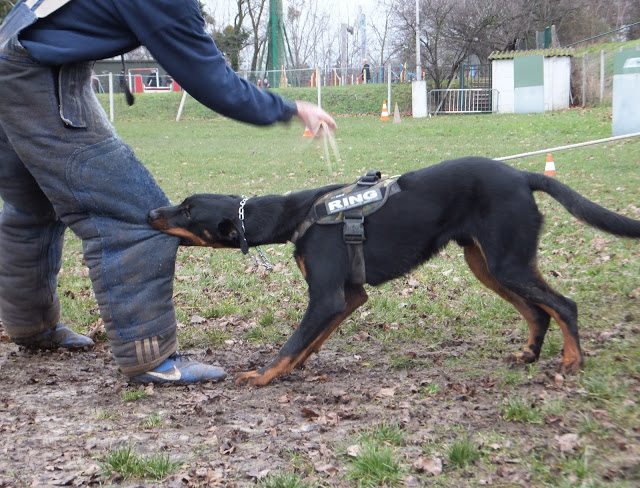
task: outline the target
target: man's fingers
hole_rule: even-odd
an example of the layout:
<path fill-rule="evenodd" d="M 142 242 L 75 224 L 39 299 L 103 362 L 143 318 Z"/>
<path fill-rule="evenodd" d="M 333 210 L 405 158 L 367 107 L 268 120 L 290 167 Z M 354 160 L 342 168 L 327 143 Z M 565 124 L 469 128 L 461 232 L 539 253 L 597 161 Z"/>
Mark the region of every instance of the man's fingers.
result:
<path fill-rule="evenodd" d="M 300 101 L 296 101 L 298 112 L 298 116 L 307 127 L 315 134 L 318 130 L 321 123 L 325 123 L 332 131 L 338 128 L 334 118 L 321 108 L 308 102 Z"/>

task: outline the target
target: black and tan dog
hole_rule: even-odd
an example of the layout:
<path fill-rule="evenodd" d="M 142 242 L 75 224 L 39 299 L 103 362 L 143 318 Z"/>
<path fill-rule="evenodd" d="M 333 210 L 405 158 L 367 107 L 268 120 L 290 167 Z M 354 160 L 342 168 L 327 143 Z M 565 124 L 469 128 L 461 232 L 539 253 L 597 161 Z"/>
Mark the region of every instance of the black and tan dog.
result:
<path fill-rule="evenodd" d="M 565 373 L 575 373 L 584 362 L 579 342 L 576 303 L 549 287 L 537 268 L 537 246 L 543 220 L 533 196 L 534 191 L 545 192 L 562 204 L 572 215 L 592 226 L 615 235 L 640 238 L 640 222 L 612 212 L 590 201 L 565 185 L 545 175 L 521 171 L 489 159 L 469 157 L 445 162 L 401 175 L 386 203 L 364 219 L 364 239 L 362 246 L 366 283 L 375 286 L 403 275 L 430 258 L 452 240 L 462 246 L 468 266 L 480 281 L 514 306 L 528 323 L 529 337 L 523 351 L 513 356 L 517 360 L 530 363 L 538 359 L 551 316 L 562 329 L 564 340 L 559 370 Z M 180 205 L 153 210 L 150 214 L 151 224 L 158 229 L 181 237 L 185 245 L 248 249 L 263 244 L 294 242 L 297 263 L 308 284 L 309 303 L 300 324 L 272 362 L 259 370 L 240 374 L 236 382 L 263 385 L 303 364 L 312 353 L 317 351 L 342 321 L 368 299 L 361 280 L 354 280 L 342 225 L 309 225 L 308 217 L 319 198 L 346 185 L 334 185 L 280 196 L 270 195 L 243 200 L 235 195 L 197 194 L 189 197 Z"/>

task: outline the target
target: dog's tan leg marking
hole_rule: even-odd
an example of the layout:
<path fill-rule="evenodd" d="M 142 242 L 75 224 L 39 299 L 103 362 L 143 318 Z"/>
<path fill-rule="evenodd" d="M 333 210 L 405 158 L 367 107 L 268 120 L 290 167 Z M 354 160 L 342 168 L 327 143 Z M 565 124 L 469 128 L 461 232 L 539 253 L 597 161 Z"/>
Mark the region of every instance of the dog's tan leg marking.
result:
<path fill-rule="evenodd" d="M 570 328 L 565 321 L 561 319 L 557 311 L 548 306 L 540 304 L 536 304 L 550 315 L 557 322 L 561 329 L 563 334 L 563 342 L 562 359 L 557 369 L 564 374 L 573 374 L 577 373 L 584 363 L 584 361 L 579 343 L 579 339 L 578 335 L 571 332 Z M 542 274 L 538 269 L 536 269 L 541 281 L 544 281 Z M 550 293 L 559 294 L 550 288 Z"/>
<path fill-rule="evenodd" d="M 296 256 L 296 261 L 299 268 L 304 278 L 306 279 L 306 267 L 304 261 L 304 257 L 299 255 Z"/>
<path fill-rule="evenodd" d="M 562 330 L 564 339 L 561 362 L 558 366 L 558 371 L 564 374 L 574 374 L 578 372 L 584 362 L 579 344 L 575 337 L 571 332 L 567 324 L 563 321 L 555 310 L 545 305 L 539 304 L 539 306 L 552 316 Z"/>
<path fill-rule="evenodd" d="M 316 353 L 320 350 L 322 346 L 330 336 L 345 319 L 354 311 L 361 306 L 368 300 L 368 296 L 362 285 L 358 285 L 357 287 L 345 289 L 345 297 L 346 307 L 344 312 L 334 319 L 312 343 L 312 344 L 301 353 L 294 367 L 303 365 L 312 353 Z"/>
<path fill-rule="evenodd" d="M 525 299 L 500 284 L 497 280 L 490 272 L 483 252 L 481 246 L 477 243 L 464 247 L 466 261 L 474 274 L 478 279 L 482 283 L 501 297 L 513 305 L 526 321 L 529 329 L 529 335 L 526 347 L 519 353 L 510 355 L 507 359 L 528 363 L 536 361 L 540 352 L 541 341 L 540 337 L 543 336 L 546 331 L 538 322 L 529 302 Z"/>
<path fill-rule="evenodd" d="M 271 364 L 259 371 L 253 371 L 240 373 L 235 380 L 236 385 L 248 384 L 254 386 L 265 386 L 275 378 L 289 373 L 295 368 L 304 364 L 311 354 L 318 352 L 324 343 L 341 323 L 355 310 L 367 301 L 368 297 L 363 287 L 360 285 L 353 288 L 346 288 L 345 295 L 346 306 L 345 311 L 338 316 L 325 327 L 322 332 L 308 347 L 304 349 L 295 357 L 286 356 L 284 357 L 277 357 Z"/>
<path fill-rule="evenodd" d="M 248 384 L 254 386 L 265 386 L 275 378 L 288 373 L 293 369 L 291 358 L 285 357 L 275 361 L 262 373 L 255 370 L 241 373 L 236 377 L 235 384 L 238 385 Z"/>

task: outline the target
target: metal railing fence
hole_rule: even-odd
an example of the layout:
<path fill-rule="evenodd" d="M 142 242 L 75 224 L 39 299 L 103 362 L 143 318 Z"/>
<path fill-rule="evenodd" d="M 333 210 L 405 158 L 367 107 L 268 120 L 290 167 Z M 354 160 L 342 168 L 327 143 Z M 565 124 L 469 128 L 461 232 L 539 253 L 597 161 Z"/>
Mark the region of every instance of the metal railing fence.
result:
<path fill-rule="evenodd" d="M 432 114 L 443 113 L 489 113 L 493 111 L 493 107 L 497 107 L 498 97 L 498 90 L 487 88 L 481 89 L 437 89 L 429 90 L 427 99 L 428 109 L 428 113 Z"/>

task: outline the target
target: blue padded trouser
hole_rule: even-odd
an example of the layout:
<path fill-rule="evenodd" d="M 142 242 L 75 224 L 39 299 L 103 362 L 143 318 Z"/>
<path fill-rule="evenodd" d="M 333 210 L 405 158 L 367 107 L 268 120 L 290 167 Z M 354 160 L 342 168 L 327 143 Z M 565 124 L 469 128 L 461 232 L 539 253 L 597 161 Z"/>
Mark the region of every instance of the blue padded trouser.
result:
<path fill-rule="evenodd" d="M 39 65 L 18 42 L 18 33 L 35 20 L 29 8 L 14 10 L 0 30 L 0 196 L 4 203 L 0 216 L 0 317 L 5 330 L 14 339 L 28 337 L 56 326 L 60 316 L 60 303 L 56 288 L 61 261 L 64 233 L 67 226 L 82 239 L 85 261 L 115 359 L 124 373 L 133 376 L 153 368 L 177 349 L 176 320 L 172 295 L 175 260 L 179 239 L 153 230 L 148 223 L 148 210 L 170 204 L 163 192 L 129 147 L 118 138 L 91 89 L 91 64 L 85 63 L 52 67 Z"/>

